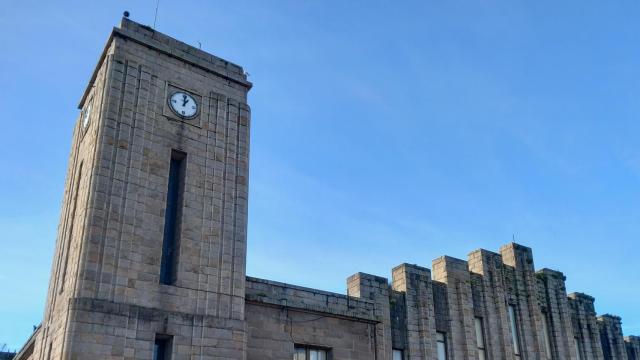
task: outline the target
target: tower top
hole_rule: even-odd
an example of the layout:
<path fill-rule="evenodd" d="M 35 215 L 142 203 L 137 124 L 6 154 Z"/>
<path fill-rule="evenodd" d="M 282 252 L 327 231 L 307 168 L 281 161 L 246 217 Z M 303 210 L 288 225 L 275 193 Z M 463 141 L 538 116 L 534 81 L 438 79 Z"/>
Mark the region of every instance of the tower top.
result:
<path fill-rule="evenodd" d="M 145 46 L 167 55 L 178 59 L 209 72 L 213 73 L 227 80 L 238 84 L 249 89 L 252 87 L 252 83 L 247 80 L 247 76 L 243 68 L 236 64 L 221 58 L 159 32 L 148 26 L 136 22 L 123 15 L 119 27 L 114 27 L 109 37 L 86 89 L 85 90 L 78 106 L 81 110 L 97 76 L 97 72 L 107 53 L 114 39 L 119 38 L 139 43 Z"/>

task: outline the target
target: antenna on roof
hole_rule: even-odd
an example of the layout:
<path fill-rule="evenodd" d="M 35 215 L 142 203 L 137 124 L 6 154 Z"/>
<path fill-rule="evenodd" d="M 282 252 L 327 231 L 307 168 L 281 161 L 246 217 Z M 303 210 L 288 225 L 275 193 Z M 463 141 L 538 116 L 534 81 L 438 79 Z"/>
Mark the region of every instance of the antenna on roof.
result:
<path fill-rule="evenodd" d="M 155 31 L 157 20 L 159 4 L 160 0 L 157 0 L 156 3 L 155 13 L 154 18 L 153 28 Z"/>
<path fill-rule="evenodd" d="M 516 243 L 515 242 L 515 234 L 512 233 L 512 242 Z"/>

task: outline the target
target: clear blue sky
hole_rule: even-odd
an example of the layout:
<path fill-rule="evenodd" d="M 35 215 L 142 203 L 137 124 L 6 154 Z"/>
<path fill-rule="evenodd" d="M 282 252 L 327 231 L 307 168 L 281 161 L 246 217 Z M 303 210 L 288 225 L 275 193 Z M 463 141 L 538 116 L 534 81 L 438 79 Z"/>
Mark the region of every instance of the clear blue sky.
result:
<path fill-rule="evenodd" d="M 253 121 L 252 142 L 248 274 L 343 293 L 347 276 L 358 271 L 390 277 L 390 268 L 405 261 L 430 267 L 432 259 L 445 254 L 462 258 L 478 247 L 496 250 L 515 235 L 516 241 L 534 248 L 536 268 L 549 267 L 565 272 L 569 291 L 583 291 L 596 297 L 597 312 L 622 315 L 625 333 L 640 335 L 640 244 L 640 1 L 479 1 L 473 0 L 367 1 L 161 1 L 157 29 L 246 67 L 255 86 L 250 95 Z M 0 223 L 2 246 L 0 265 L 0 342 L 18 348 L 42 317 L 73 123 L 78 113 L 77 104 L 110 31 L 126 8 L 134 20 L 151 25 L 156 1 L 0 1 L 0 111 L 3 173 L 0 179 Z"/>

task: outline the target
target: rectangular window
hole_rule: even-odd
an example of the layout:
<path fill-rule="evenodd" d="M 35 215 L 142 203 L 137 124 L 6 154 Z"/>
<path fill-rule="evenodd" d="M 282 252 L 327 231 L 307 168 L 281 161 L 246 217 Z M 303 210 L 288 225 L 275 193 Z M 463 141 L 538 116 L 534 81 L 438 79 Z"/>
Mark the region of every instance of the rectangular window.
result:
<path fill-rule="evenodd" d="M 485 360 L 486 358 L 486 352 L 484 336 L 483 327 L 483 323 L 482 318 L 476 316 L 475 320 L 475 324 L 476 340 L 478 352 L 478 359 L 481 360 Z"/>
<path fill-rule="evenodd" d="M 548 359 L 553 359 L 551 344 L 551 339 L 549 329 L 549 321 L 548 314 L 544 313 L 543 312 L 544 320 L 542 324 L 543 326 L 545 348 Z"/>
<path fill-rule="evenodd" d="M 437 332 L 436 334 L 437 346 L 437 359 L 440 360 L 447 360 L 446 338 L 446 334 L 441 332 Z"/>
<path fill-rule="evenodd" d="M 511 305 L 509 305 L 508 310 L 512 339 L 513 346 L 514 350 L 514 354 L 519 357 L 520 353 L 519 337 L 518 334 L 516 318 L 515 306 Z"/>
<path fill-rule="evenodd" d="M 301 345 L 296 345 L 293 360 L 328 360 L 328 356 L 329 350 Z"/>
<path fill-rule="evenodd" d="M 160 277 L 160 283 L 170 285 L 175 284 L 177 276 L 178 257 L 180 230 L 180 221 L 182 214 L 182 208 L 185 178 L 186 160 L 186 154 L 172 149 L 170 165 L 166 203 L 161 262 Z"/>
<path fill-rule="evenodd" d="M 392 360 L 404 360 L 404 358 L 403 351 L 401 350 L 394 349 L 393 352 L 393 356 Z"/>
<path fill-rule="evenodd" d="M 171 360 L 172 346 L 172 337 L 165 335 L 156 335 L 153 352 L 153 360 Z"/>

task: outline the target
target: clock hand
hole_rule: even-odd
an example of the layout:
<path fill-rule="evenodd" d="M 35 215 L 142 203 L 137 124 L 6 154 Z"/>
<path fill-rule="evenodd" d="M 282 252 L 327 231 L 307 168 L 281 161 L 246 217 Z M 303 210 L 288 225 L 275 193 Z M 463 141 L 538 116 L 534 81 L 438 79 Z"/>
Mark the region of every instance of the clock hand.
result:
<path fill-rule="evenodd" d="M 183 107 L 186 106 L 186 105 L 188 102 L 189 101 L 186 95 L 183 95 Z"/>

